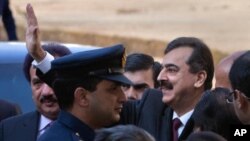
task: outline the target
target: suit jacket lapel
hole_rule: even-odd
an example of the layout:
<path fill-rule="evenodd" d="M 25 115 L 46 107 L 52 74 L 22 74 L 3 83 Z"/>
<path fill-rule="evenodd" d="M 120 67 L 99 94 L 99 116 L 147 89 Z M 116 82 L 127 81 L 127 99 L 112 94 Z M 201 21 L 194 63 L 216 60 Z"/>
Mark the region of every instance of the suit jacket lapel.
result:
<path fill-rule="evenodd" d="M 164 115 L 162 117 L 162 122 L 161 126 L 165 126 L 160 128 L 161 130 L 159 137 L 160 137 L 160 140 L 165 141 L 172 141 L 172 122 L 173 112 L 172 108 L 168 107 L 169 108 L 166 108 Z M 184 129 L 179 137 L 178 141 L 186 140 L 186 139 L 190 134 L 193 130 L 194 124 L 192 119 L 190 118 L 187 123 L 185 127 L 184 128 Z"/>
<path fill-rule="evenodd" d="M 38 130 L 39 124 L 40 116 L 39 112 L 35 111 L 37 112 L 33 112 L 26 120 L 24 120 L 21 126 L 22 129 L 19 131 L 25 131 L 25 132 L 29 134 L 27 135 L 23 135 L 24 140 L 23 138 L 23 140 L 32 141 L 36 141 L 37 139 Z"/>
<path fill-rule="evenodd" d="M 194 123 L 191 117 L 193 116 L 191 116 L 186 125 L 184 128 L 184 129 L 179 138 L 179 141 L 183 140 L 187 140 L 185 139 L 193 132 L 194 124 Z"/>
<path fill-rule="evenodd" d="M 171 123 L 172 119 L 173 111 L 170 107 L 167 107 L 165 110 L 164 114 L 161 118 L 163 119 L 161 119 L 162 123 L 160 129 L 161 129 L 159 133 L 160 133 L 159 137 L 161 137 L 157 140 L 166 141 L 171 141 L 172 136 L 171 132 L 172 134 L 171 128 L 172 130 L 172 121 Z"/>

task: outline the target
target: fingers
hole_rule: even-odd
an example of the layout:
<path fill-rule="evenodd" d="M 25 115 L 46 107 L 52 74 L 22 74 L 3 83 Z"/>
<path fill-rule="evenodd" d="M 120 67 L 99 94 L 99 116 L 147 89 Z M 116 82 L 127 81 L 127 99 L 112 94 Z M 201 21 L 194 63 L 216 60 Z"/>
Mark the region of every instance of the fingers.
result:
<path fill-rule="evenodd" d="M 37 29 L 38 31 L 38 24 L 37 19 L 34 12 L 33 7 L 32 8 L 31 4 L 27 4 L 26 8 L 27 18 L 27 27 L 26 36 L 26 40 L 28 39 L 29 41 L 33 41 L 30 43 L 34 43 L 37 42 L 38 38 Z M 34 40 L 31 40 L 32 39 Z"/>
<path fill-rule="evenodd" d="M 37 18 L 36 17 L 32 6 L 30 5 L 32 4 L 27 4 L 26 8 L 27 16 L 27 22 L 28 26 L 38 26 Z"/>
<path fill-rule="evenodd" d="M 31 4 L 27 4 L 26 9 L 27 17 L 27 21 L 26 38 L 26 46 L 29 53 L 35 60 L 39 62 L 40 61 L 45 57 L 45 53 L 43 49 L 41 47 L 41 43 L 40 39 L 39 32 L 38 22 L 32 6 Z"/>

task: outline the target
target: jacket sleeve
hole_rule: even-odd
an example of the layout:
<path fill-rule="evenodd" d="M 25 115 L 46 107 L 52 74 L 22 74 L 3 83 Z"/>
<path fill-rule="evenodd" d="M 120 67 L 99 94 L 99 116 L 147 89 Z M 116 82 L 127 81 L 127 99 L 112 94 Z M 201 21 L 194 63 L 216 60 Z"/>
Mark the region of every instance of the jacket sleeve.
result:
<path fill-rule="evenodd" d="M 123 109 L 121 114 L 121 118 L 119 124 L 132 124 L 137 125 L 138 117 L 139 109 L 138 109 L 140 101 L 136 100 L 131 100 L 127 101 L 125 104 L 124 102 Z"/>
<path fill-rule="evenodd" d="M 139 122 L 141 117 L 142 116 L 146 113 L 143 112 L 148 109 L 147 108 L 151 107 L 152 109 L 152 105 L 150 95 L 154 95 L 155 90 L 151 89 L 147 89 L 149 90 L 145 91 L 141 100 L 131 100 L 126 102 L 123 106 L 123 111 L 122 109 L 120 124 L 131 124 L 138 125 Z"/>
<path fill-rule="evenodd" d="M 52 87 L 53 81 L 54 81 L 56 77 L 55 73 L 51 70 L 51 62 L 55 59 L 52 55 L 47 52 L 46 51 L 46 55 L 44 59 L 40 62 L 39 63 L 35 61 L 32 62 L 32 66 L 33 65 L 37 68 L 36 73 L 37 76 L 43 81 L 51 87 Z"/>

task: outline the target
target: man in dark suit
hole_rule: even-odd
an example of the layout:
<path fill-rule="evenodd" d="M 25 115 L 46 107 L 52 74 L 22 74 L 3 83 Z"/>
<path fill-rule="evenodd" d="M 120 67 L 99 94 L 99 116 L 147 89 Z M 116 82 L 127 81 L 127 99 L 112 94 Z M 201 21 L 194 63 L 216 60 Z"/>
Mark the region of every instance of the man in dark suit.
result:
<path fill-rule="evenodd" d="M 56 119 L 59 112 L 59 108 L 56 97 L 52 89 L 48 85 L 38 78 L 39 77 L 35 74 L 36 70 L 35 68 L 31 66 L 33 59 L 28 53 L 25 58 L 24 64 L 23 68 L 24 74 L 26 78 L 30 84 L 32 91 L 32 97 L 37 109 L 38 110 L 28 113 L 7 119 L 2 121 L 0 125 L 0 141 L 36 141 L 39 136 L 45 132 L 47 126 L 51 122 Z M 43 45 L 43 49 L 47 51 L 54 56 L 58 57 L 66 55 L 71 53 L 68 48 L 58 44 L 47 44 Z"/>
<path fill-rule="evenodd" d="M 199 39 L 190 37 L 181 37 L 171 42 L 166 49 L 163 61 L 163 70 L 159 73 L 158 79 L 160 82 L 161 91 L 151 89 L 145 92 L 141 100 L 139 101 L 130 101 L 125 103 L 121 117 L 121 124 L 134 124 L 146 130 L 154 136 L 159 141 L 173 141 L 172 120 L 176 118 L 180 119 L 180 126 L 177 132 L 179 140 L 185 140 L 193 130 L 193 123 L 190 118 L 193 112 L 194 107 L 200 99 L 204 91 L 210 89 L 212 86 L 212 81 L 214 69 L 212 55 L 208 47 Z"/>
<path fill-rule="evenodd" d="M 248 50 L 236 59 L 232 65 L 231 69 L 229 73 L 229 77 L 233 91 L 232 95 L 230 97 L 227 101 L 233 103 L 236 114 L 239 119 L 242 123 L 246 125 L 250 125 L 250 89 L 249 85 L 250 81 L 250 50 Z"/>
<path fill-rule="evenodd" d="M 12 15 L 12 13 L 9 7 L 9 0 L 1 0 L 0 3 L 0 18 L 2 18 L 3 24 L 6 30 L 7 34 L 9 40 L 18 40 L 16 33 L 16 28 L 14 19 Z"/>
<path fill-rule="evenodd" d="M 163 68 L 158 77 L 160 84 L 161 91 L 155 90 L 149 90 L 145 93 L 141 101 L 137 102 L 131 102 L 125 103 L 124 110 L 123 110 L 121 123 L 126 124 L 134 124 L 146 130 L 154 136 L 159 141 L 172 141 L 174 136 L 172 129 L 173 125 L 172 120 L 176 118 L 180 119 L 181 122 L 177 132 L 178 132 L 178 140 L 185 140 L 192 131 L 193 129 L 193 123 L 190 117 L 192 116 L 193 110 L 202 95 L 204 91 L 211 88 L 214 70 L 214 67 L 212 55 L 208 47 L 199 39 L 190 37 L 181 37 L 170 42 L 165 50 L 165 55 L 162 62 Z"/>
<path fill-rule="evenodd" d="M 16 105 L 4 100 L 0 99 L 0 122 L 4 119 L 9 118 L 9 117 L 17 115 L 21 113 L 20 108 Z"/>

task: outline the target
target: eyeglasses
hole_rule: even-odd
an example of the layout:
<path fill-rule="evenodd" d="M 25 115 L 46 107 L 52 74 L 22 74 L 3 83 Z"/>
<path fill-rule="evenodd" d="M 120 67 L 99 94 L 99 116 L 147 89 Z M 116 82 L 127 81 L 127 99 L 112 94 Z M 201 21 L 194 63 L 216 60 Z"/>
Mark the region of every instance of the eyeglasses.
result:
<path fill-rule="evenodd" d="M 227 103 L 232 103 L 234 99 L 234 96 L 236 92 L 236 90 L 233 90 L 233 91 L 229 93 L 229 95 L 226 99 Z M 239 91 L 241 95 L 243 95 L 246 99 L 250 101 L 250 98 L 249 98 L 243 93 Z"/>
<path fill-rule="evenodd" d="M 227 104 L 228 103 L 232 103 L 234 98 L 234 94 L 236 93 L 234 89 L 232 92 L 230 92 L 226 99 Z"/>

